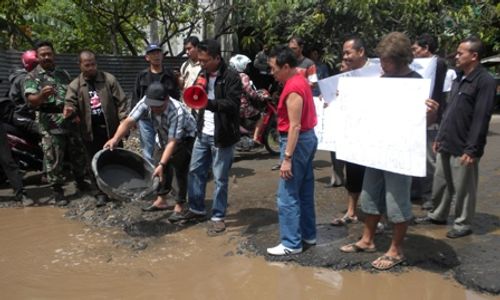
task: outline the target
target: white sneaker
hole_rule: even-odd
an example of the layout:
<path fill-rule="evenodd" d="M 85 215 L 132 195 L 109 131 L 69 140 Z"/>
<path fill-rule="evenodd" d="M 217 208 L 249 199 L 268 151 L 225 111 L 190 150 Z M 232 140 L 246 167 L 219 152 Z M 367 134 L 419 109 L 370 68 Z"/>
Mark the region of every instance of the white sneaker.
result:
<path fill-rule="evenodd" d="M 283 246 L 280 242 L 280 244 L 272 248 L 267 248 L 267 253 L 271 255 L 278 256 L 288 255 L 293 254 L 297 254 L 302 252 L 302 248 L 297 249 L 293 249 Z"/>

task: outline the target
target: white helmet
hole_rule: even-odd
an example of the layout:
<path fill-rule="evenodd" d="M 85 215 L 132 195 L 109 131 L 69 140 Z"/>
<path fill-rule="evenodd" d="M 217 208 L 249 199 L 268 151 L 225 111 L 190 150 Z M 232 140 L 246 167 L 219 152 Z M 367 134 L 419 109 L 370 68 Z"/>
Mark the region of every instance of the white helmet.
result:
<path fill-rule="evenodd" d="M 251 61 L 247 56 L 241 54 L 237 54 L 230 58 L 229 62 L 230 66 L 240 73 L 243 73 L 245 70 L 247 66 Z"/>

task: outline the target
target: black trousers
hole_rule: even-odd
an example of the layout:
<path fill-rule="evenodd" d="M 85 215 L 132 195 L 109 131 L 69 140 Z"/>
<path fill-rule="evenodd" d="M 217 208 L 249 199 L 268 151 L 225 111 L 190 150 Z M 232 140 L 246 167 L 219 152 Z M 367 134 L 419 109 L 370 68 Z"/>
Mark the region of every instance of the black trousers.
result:
<path fill-rule="evenodd" d="M 172 189 L 172 185 L 174 173 L 178 188 L 176 198 L 176 203 L 180 204 L 186 202 L 187 190 L 187 185 L 189 168 L 193 145 L 194 143 L 194 138 L 186 138 L 177 144 L 173 154 L 169 160 L 165 169 L 164 170 L 164 180 L 160 185 L 157 194 L 162 195 L 168 194 Z M 157 149 L 156 156 L 160 157 L 163 152 L 163 149 Z"/>
<path fill-rule="evenodd" d="M 23 186 L 22 177 L 20 173 L 19 168 L 17 164 L 13 159 L 11 150 L 8 145 L 6 131 L 3 125 L 3 122 L 0 121 L 0 164 L 2 169 L 5 173 L 12 187 L 17 195 L 23 191 Z"/>
<path fill-rule="evenodd" d="M 346 181 L 345 186 L 348 192 L 355 193 L 360 193 L 362 190 L 363 181 L 365 169 L 365 166 L 358 165 L 350 162 L 346 162 Z"/>

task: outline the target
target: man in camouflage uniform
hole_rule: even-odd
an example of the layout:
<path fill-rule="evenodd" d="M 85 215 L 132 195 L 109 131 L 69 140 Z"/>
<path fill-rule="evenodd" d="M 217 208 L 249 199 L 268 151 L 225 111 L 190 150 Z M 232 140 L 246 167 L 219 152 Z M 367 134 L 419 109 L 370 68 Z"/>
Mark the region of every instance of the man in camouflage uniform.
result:
<path fill-rule="evenodd" d="M 69 75 L 66 71 L 56 67 L 54 61 L 54 50 L 51 42 L 43 41 L 36 44 L 36 49 L 39 65 L 27 75 L 24 85 L 26 97 L 31 106 L 40 111 L 38 119 L 42 137 L 42 143 L 44 154 L 44 165 L 46 169 L 48 181 L 51 185 L 53 190 L 53 202 L 59 206 L 67 205 L 67 201 L 64 197 L 64 192 L 62 187 L 64 183 L 63 168 L 64 156 L 69 154 L 72 169 L 78 189 L 83 190 L 88 189 L 88 185 L 84 180 L 86 168 L 86 157 L 84 145 L 78 133 L 75 120 L 65 119 L 62 114 L 67 86 L 71 80 Z"/>

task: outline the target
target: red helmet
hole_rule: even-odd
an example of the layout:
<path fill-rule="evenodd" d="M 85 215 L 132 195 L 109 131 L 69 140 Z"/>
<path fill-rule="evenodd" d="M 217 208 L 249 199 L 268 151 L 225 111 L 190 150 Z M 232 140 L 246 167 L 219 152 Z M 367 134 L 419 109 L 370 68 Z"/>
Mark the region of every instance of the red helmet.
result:
<path fill-rule="evenodd" d="M 32 70 L 36 67 L 38 63 L 35 50 L 27 50 L 22 54 L 21 59 L 23 66 L 28 72 Z"/>

